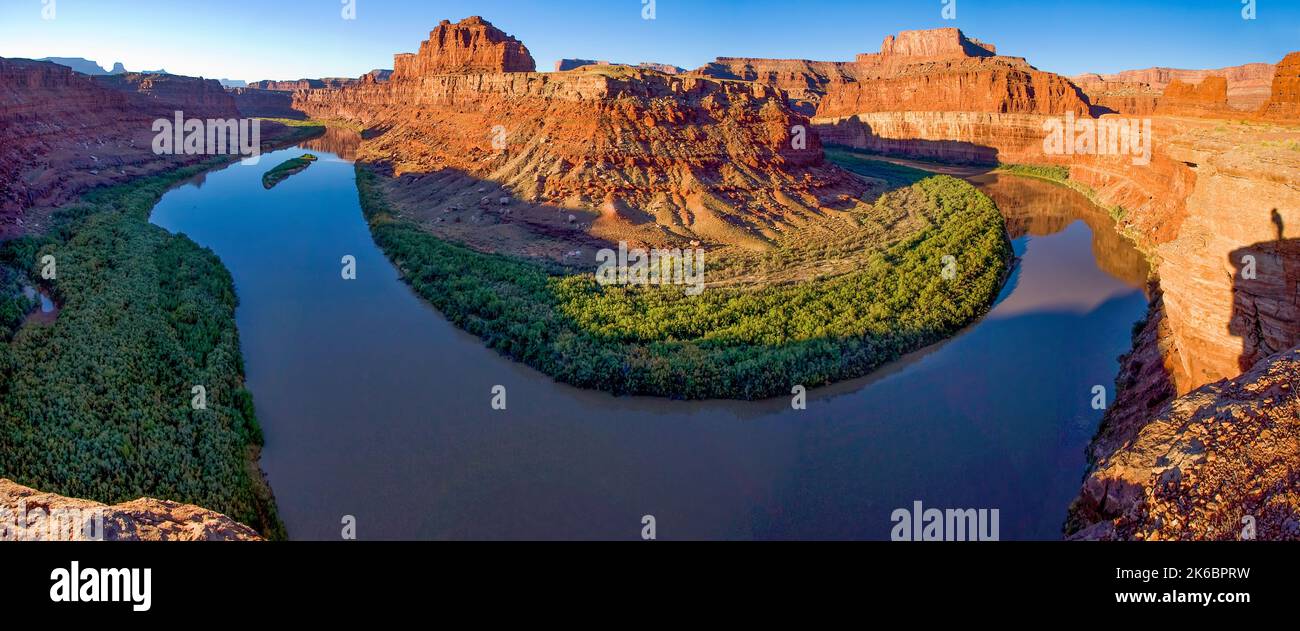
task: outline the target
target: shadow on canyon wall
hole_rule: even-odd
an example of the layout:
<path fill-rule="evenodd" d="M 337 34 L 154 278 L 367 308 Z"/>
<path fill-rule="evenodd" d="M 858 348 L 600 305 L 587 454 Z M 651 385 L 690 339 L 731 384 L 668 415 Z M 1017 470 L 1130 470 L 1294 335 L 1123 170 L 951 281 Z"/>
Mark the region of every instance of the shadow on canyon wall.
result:
<path fill-rule="evenodd" d="M 910 139 L 892 139 L 879 136 L 871 126 L 858 115 L 831 123 L 815 124 L 814 128 L 827 147 L 838 145 L 876 154 L 964 164 L 993 166 L 999 164 L 999 149 L 966 141 Z"/>
<path fill-rule="evenodd" d="M 1229 264 L 1234 271 L 1233 310 L 1227 333 L 1241 339 L 1242 349 L 1237 363 L 1243 373 L 1270 356 L 1289 350 L 1300 344 L 1300 239 L 1284 239 L 1285 223 L 1277 209 L 1271 209 L 1270 217 L 1276 229 L 1276 239 L 1257 243 L 1233 251 L 1229 257 Z"/>

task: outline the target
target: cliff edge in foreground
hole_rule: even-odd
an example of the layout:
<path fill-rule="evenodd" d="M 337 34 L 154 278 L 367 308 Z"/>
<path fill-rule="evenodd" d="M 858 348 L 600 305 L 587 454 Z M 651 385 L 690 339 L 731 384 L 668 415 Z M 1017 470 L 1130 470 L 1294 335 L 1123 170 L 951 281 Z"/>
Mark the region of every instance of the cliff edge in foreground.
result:
<path fill-rule="evenodd" d="M 261 537 L 252 529 L 224 515 L 194 506 L 146 498 L 111 506 L 87 500 L 69 498 L 37 491 L 0 478 L 0 514 L 5 517 L 0 523 L 0 541 L 48 540 L 50 528 L 44 526 L 50 515 L 78 515 L 85 519 L 102 509 L 104 541 L 262 541 Z M 30 527 L 24 532 L 14 532 L 15 516 L 18 512 L 27 515 Z M 68 537 L 55 537 L 64 541 Z"/>
<path fill-rule="evenodd" d="M 1274 356 L 1238 378 L 1207 385 L 1169 403 L 1126 445 L 1100 462 L 1086 479 L 1082 492 L 1071 508 L 1066 534 L 1073 539 L 1098 540 L 1300 540 L 1300 422 L 1300 400 L 1295 392 L 1300 383 L 1300 348 Z"/>

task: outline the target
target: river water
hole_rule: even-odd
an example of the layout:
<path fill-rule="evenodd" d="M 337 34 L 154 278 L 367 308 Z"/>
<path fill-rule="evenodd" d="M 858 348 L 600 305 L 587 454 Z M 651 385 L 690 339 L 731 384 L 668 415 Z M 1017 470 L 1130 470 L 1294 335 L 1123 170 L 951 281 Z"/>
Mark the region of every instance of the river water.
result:
<path fill-rule="evenodd" d="M 1114 234 L 1110 220 L 1074 192 L 1036 180 L 991 176 L 975 178 L 1005 212 L 1020 263 L 990 316 L 943 344 L 925 349 L 866 378 L 811 392 L 807 411 L 792 410 L 788 399 L 762 402 L 683 402 L 614 396 L 571 388 L 498 355 L 452 325 L 411 291 L 372 241 L 358 203 L 348 149 L 318 144 L 309 147 L 321 160 L 268 192 L 261 184 L 262 172 L 304 151 L 296 148 L 266 155 L 258 168 L 236 164 L 169 191 L 152 214 L 154 222 L 214 250 L 233 274 L 241 302 L 237 315 L 249 380 L 267 442 L 261 459 L 291 538 L 338 540 L 345 515 L 354 517 L 360 539 L 638 539 L 644 515 L 654 515 L 659 539 L 888 539 L 896 507 L 999 509 L 1002 539 L 1055 539 L 1082 480 L 1087 445 L 1103 414 L 1091 407 L 1094 385 L 1112 390 L 1120 355 L 1129 348 L 1131 326 L 1145 314 L 1143 258 Z M 507 387 L 507 411 L 491 410 L 495 385 Z M 341 259 L 356 257 L 357 280 L 343 281 Z"/>

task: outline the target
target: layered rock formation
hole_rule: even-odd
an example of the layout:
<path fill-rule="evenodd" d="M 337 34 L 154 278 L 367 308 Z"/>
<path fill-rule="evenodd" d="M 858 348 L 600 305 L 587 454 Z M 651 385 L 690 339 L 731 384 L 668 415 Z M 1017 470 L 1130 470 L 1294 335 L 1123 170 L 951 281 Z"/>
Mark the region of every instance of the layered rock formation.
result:
<path fill-rule="evenodd" d="M 721 79 L 757 82 L 780 88 L 786 92 L 792 104 L 803 115 L 814 116 L 823 97 L 838 85 L 855 80 L 857 65 L 851 62 L 841 62 L 720 57 L 690 74 Z"/>
<path fill-rule="evenodd" d="M 234 101 L 216 82 L 186 77 L 136 74 L 92 78 L 55 64 L 28 60 L 0 59 L 0 239 L 45 228 L 44 211 L 67 201 L 89 188 L 117 183 L 206 159 L 203 155 L 156 155 L 152 150 L 153 122 L 161 118 L 172 119 L 175 111 L 182 110 L 190 117 L 238 118 Z M 270 123 L 263 125 L 263 140 L 269 140 L 285 130 Z"/>
<path fill-rule="evenodd" d="M 1259 113 L 1262 118 L 1295 123 L 1300 121 L 1300 52 L 1293 52 L 1287 56 L 1277 65 L 1269 96 Z"/>
<path fill-rule="evenodd" d="M 859 55 L 846 80 L 832 83 L 819 105 L 814 123 L 825 141 L 904 156 L 955 161 L 994 162 L 1043 162 L 1042 140 L 1044 118 L 1068 113 L 1087 118 L 1092 108 L 1078 88 L 1061 76 L 1036 70 L 1023 59 L 997 56 L 994 46 L 970 39 L 956 29 L 905 32 L 886 39 L 879 53 Z"/>
<path fill-rule="evenodd" d="M 1218 77 L 1226 79 L 1228 102 L 1233 109 L 1244 111 L 1256 111 L 1269 97 L 1275 67 L 1271 63 L 1253 63 L 1244 65 L 1217 69 L 1199 70 L 1176 69 L 1160 67 L 1125 71 L 1112 74 L 1086 74 L 1073 78 L 1092 97 L 1100 84 L 1121 84 L 1131 86 L 1141 91 L 1160 95 L 1175 81 L 1192 85 L 1200 84 L 1209 77 Z M 1142 112 L 1115 111 L 1126 114 L 1138 114 Z"/>
<path fill-rule="evenodd" d="M 305 115 L 293 109 L 293 98 L 291 92 L 251 88 L 229 89 L 229 93 L 242 117 L 305 119 Z"/>
<path fill-rule="evenodd" d="M 501 231 L 521 229 L 550 234 L 569 229 L 564 220 L 601 239 L 645 243 L 697 240 L 762 248 L 784 222 L 815 217 L 824 204 L 842 205 L 865 191 L 861 181 L 827 164 L 807 120 L 792 112 L 782 92 L 764 85 L 658 73 L 620 66 L 589 66 L 562 73 L 502 72 L 528 64 L 503 62 L 490 72 L 469 72 L 467 59 L 503 59 L 527 49 L 476 17 L 467 26 L 443 24 L 422 47 L 418 61 L 399 54 L 394 78 L 389 83 L 295 93 L 295 107 L 315 117 L 349 120 L 377 131 L 359 150 L 360 159 L 390 166 L 406 190 L 419 190 L 420 207 L 447 210 L 497 205 L 504 185 L 512 224 Z M 492 232 L 485 229 L 455 236 L 474 240 Z M 486 42 L 497 42 L 489 55 L 480 54 Z M 415 202 L 401 191 L 394 197 Z"/>
<path fill-rule="evenodd" d="M 422 77 L 440 74 L 467 73 L 536 72 L 536 62 L 522 43 L 493 26 L 481 17 L 473 16 L 455 24 L 445 19 L 430 34 L 429 39 L 422 43 L 417 54 L 400 54 L 395 57 L 393 79 L 416 80 Z"/>
<path fill-rule="evenodd" d="M 116 75 L 96 77 L 96 81 L 102 85 L 114 90 L 139 94 L 156 103 L 159 109 L 185 112 L 186 117 L 223 118 L 234 118 L 239 115 L 235 100 L 217 80 L 162 74 L 125 73 Z"/>
<path fill-rule="evenodd" d="M 965 36 L 958 28 L 941 28 L 940 29 L 905 31 L 885 37 L 878 55 L 870 53 L 859 55 L 858 63 L 870 64 L 898 57 L 927 58 L 978 57 L 987 57 L 996 55 L 996 47 Z"/>
<path fill-rule="evenodd" d="M 111 506 L 87 500 L 74 499 L 37 491 L 0 478 L 0 514 L 8 518 L 0 521 L 0 541 L 69 540 L 138 541 L 260 541 L 261 537 L 252 529 L 218 513 L 194 506 L 146 498 Z M 96 522 L 101 518 L 103 531 Z M 61 527 L 52 527 L 51 523 L 58 523 Z"/>
<path fill-rule="evenodd" d="M 1238 113 L 1228 105 L 1227 79 L 1223 77 L 1209 76 L 1197 84 L 1190 84 L 1177 80 L 1172 81 L 1165 90 L 1158 103 L 1155 113 L 1158 115 L 1177 116 L 1212 117 L 1232 116 Z"/>
<path fill-rule="evenodd" d="M 1073 81 L 1085 92 L 1094 108 L 1094 115 L 1113 113 L 1128 116 L 1149 116 L 1154 114 L 1163 90 L 1147 83 L 1106 78 L 1098 74 L 1086 74 L 1075 77 Z"/>
<path fill-rule="evenodd" d="M 1071 509 L 1066 533 L 1076 539 L 1171 540 L 1238 540 L 1252 536 L 1264 540 L 1300 540 L 1300 402 L 1296 392 L 1300 385 L 1300 349 L 1279 354 L 1237 378 L 1207 385 L 1164 406 L 1157 415 L 1129 437 L 1124 447 L 1102 459 L 1086 479 L 1081 495 Z"/>
<path fill-rule="evenodd" d="M 382 69 L 375 69 L 358 78 L 329 77 L 318 79 L 303 79 L 288 81 L 262 80 L 250 83 L 246 86 L 251 89 L 271 91 L 290 92 L 301 90 L 324 89 L 338 89 L 352 86 L 367 82 L 383 82 L 389 80 L 393 71 Z"/>

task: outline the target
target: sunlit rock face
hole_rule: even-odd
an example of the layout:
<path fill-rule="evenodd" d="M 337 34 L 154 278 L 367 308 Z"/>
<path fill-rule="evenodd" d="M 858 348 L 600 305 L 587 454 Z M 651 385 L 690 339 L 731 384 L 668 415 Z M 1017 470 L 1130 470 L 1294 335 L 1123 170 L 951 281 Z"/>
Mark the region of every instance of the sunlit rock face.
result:
<path fill-rule="evenodd" d="M 194 506 L 146 498 L 110 506 L 87 500 L 69 498 L 42 492 L 0 478 L 0 507 L 10 515 L 21 514 L 28 516 L 27 527 L 14 532 L 12 520 L 0 525 L 0 541 L 25 540 L 55 541 L 84 540 L 127 541 L 260 541 L 261 537 L 252 529 L 218 513 Z M 56 515 L 55 522 L 48 519 L 49 515 Z M 37 515 L 45 520 L 36 522 Z M 50 527 L 57 522 L 61 527 Z"/>

